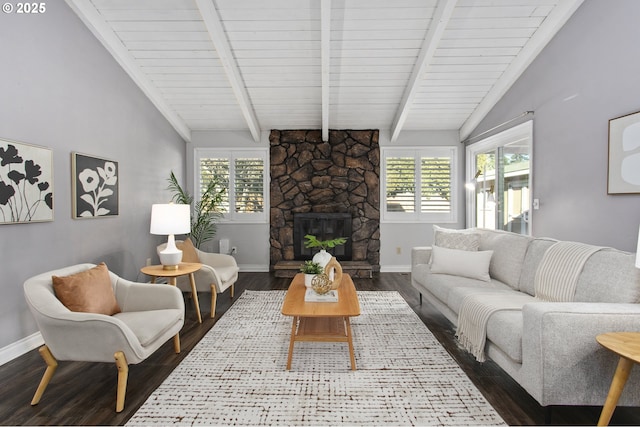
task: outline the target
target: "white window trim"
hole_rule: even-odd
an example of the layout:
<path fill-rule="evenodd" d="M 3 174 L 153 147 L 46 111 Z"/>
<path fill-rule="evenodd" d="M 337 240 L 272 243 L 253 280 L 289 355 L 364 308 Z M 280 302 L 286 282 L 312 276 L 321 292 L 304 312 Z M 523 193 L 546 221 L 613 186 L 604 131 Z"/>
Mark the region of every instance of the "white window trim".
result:
<path fill-rule="evenodd" d="M 380 177 L 381 223 L 453 223 L 457 222 L 458 211 L 459 207 L 458 182 L 458 146 L 403 146 L 401 147 L 381 147 L 381 155 L 382 159 Z M 386 188 L 387 182 L 386 171 L 388 157 L 451 157 L 451 209 L 449 213 L 394 212 L 387 212 Z"/>
<path fill-rule="evenodd" d="M 477 171 L 477 169 L 474 159 L 477 154 L 489 150 L 496 149 L 518 139 L 525 138 L 529 139 L 530 152 L 529 167 L 529 184 L 530 206 L 533 206 L 532 200 L 534 192 L 533 183 L 533 164 L 534 160 L 533 151 L 533 120 L 529 120 L 521 124 L 481 140 L 466 147 L 466 182 L 471 183 Z M 466 227 L 469 228 L 475 227 L 476 222 L 475 189 L 467 188 L 465 192 L 466 194 Z M 529 232 L 531 236 L 533 226 L 533 212 L 529 212 Z"/>
<path fill-rule="evenodd" d="M 268 213 L 270 209 L 269 204 L 269 152 L 268 148 L 206 148 L 200 147 L 194 149 L 194 156 L 193 160 L 194 168 L 194 196 L 196 200 L 200 200 L 200 159 L 212 157 L 215 158 L 228 158 L 232 163 L 235 158 L 240 157 L 252 156 L 261 158 L 264 162 L 263 184 L 264 198 L 264 207 L 263 212 L 251 213 L 238 213 L 234 212 L 224 213 L 219 223 L 247 223 L 263 224 L 268 223 L 269 219 Z"/>

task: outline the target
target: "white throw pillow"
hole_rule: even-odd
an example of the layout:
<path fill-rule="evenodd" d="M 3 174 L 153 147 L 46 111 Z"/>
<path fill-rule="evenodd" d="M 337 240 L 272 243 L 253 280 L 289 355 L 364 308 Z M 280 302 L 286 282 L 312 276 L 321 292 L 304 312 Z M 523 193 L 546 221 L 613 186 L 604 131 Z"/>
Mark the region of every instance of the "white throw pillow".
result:
<path fill-rule="evenodd" d="M 434 246 L 444 247 L 444 248 L 464 250 L 469 251 L 478 251 L 480 242 L 480 234 L 469 230 L 463 230 L 449 229 L 433 225 L 434 235 Z"/>
<path fill-rule="evenodd" d="M 447 274 L 465 277 L 485 281 L 490 281 L 489 270 L 489 266 L 493 251 L 469 251 L 445 248 L 434 246 L 432 248 L 431 269 L 431 273 Z"/>

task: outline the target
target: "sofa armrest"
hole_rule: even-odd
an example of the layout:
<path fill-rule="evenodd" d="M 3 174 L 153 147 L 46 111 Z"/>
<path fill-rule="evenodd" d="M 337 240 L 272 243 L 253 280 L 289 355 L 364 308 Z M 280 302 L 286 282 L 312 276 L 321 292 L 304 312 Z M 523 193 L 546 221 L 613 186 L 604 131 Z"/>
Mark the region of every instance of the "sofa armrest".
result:
<path fill-rule="evenodd" d="M 209 253 L 201 251 L 198 251 L 198 255 L 201 263 L 210 266 L 214 268 L 218 267 L 230 267 L 237 266 L 237 263 L 234 257 L 230 255 L 215 253 Z"/>
<path fill-rule="evenodd" d="M 181 291 L 174 286 L 159 284 L 153 284 L 132 282 L 126 279 L 118 278 L 116 285 L 116 298 L 120 307 L 123 312 L 142 311 L 169 309 L 177 309 L 184 310 L 184 300 Z"/>
<path fill-rule="evenodd" d="M 598 334 L 617 331 L 640 331 L 640 304 L 594 303 L 553 303 L 541 302 L 528 304 L 523 307 L 523 325 L 522 348 L 523 358 L 521 384 L 542 405 L 602 405 L 606 397 L 617 361 L 617 356 L 600 346 L 595 339 Z M 625 392 L 624 401 L 628 402 L 640 399 L 640 374 L 634 380 L 633 392 Z"/>
<path fill-rule="evenodd" d="M 411 265 L 413 266 L 421 264 L 429 264 L 431 257 L 432 247 L 413 247 L 411 251 Z"/>

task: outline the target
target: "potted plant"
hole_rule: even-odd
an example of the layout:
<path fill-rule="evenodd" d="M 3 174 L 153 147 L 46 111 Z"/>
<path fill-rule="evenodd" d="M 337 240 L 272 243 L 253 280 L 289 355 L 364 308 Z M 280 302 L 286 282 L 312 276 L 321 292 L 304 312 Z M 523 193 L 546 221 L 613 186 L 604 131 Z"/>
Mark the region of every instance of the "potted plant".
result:
<path fill-rule="evenodd" d="M 323 269 L 333 256 L 327 252 L 327 250 L 346 243 L 347 239 L 346 237 L 340 237 L 332 239 L 326 240 L 318 240 L 315 235 L 308 234 L 304 236 L 305 240 L 304 245 L 307 248 L 314 248 L 319 247 L 320 251 L 314 255 L 313 260 L 319 264 Z"/>
<path fill-rule="evenodd" d="M 323 272 L 323 269 L 320 264 L 311 260 L 307 260 L 300 266 L 300 271 L 305 274 L 305 286 L 309 289 L 311 286 L 312 280 L 314 276 Z"/>
<path fill-rule="evenodd" d="M 172 170 L 169 179 L 169 185 L 167 189 L 173 192 L 172 201 L 176 203 L 184 204 L 188 204 L 192 206 L 191 219 L 191 230 L 189 235 L 195 247 L 200 248 L 202 244 L 210 240 L 214 237 L 217 230 L 216 221 L 223 215 L 217 210 L 222 201 L 224 193 L 226 189 L 220 185 L 220 181 L 215 177 L 209 181 L 202 193 L 200 200 L 194 203 L 194 198 L 180 186 Z"/>

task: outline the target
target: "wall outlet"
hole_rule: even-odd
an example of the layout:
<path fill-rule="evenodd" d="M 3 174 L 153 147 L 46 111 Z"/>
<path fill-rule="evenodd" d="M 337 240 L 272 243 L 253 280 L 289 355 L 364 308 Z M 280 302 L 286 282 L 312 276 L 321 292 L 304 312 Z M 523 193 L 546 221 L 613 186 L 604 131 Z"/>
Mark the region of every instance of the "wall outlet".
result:
<path fill-rule="evenodd" d="M 534 210 L 538 210 L 540 206 L 540 202 L 539 199 L 535 198 L 533 201 L 532 206 Z"/>
<path fill-rule="evenodd" d="M 232 255 L 237 254 L 237 246 L 236 248 L 235 246 L 231 248 L 231 253 Z"/>
<path fill-rule="evenodd" d="M 396 254 L 400 255 L 402 252 L 402 248 L 400 247 L 396 247 Z"/>
<path fill-rule="evenodd" d="M 151 258 L 147 258 L 146 261 L 146 266 L 150 266 L 152 261 L 152 259 Z"/>

